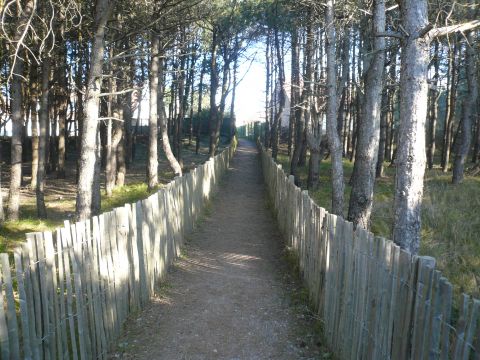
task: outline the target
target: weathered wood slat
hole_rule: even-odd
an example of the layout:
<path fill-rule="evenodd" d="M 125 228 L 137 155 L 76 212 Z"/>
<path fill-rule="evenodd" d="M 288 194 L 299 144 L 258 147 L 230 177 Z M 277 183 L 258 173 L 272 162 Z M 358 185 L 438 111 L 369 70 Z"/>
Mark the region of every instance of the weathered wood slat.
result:
<path fill-rule="evenodd" d="M 59 334 L 61 341 L 62 352 L 59 352 L 59 357 L 63 359 L 70 358 L 68 335 L 67 330 L 67 318 L 66 305 L 65 274 L 63 256 L 62 249 L 61 230 L 57 229 L 55 233 L 56 243 L 56 248 L 55 248 L 57 255 L 56 255 L 58 263 L 58 293 L 59 313 L 60 323 Z"/>
<path fill-rule="evenodd" d="M 65 227 L 61 229 L 61 233 L 62 253 L 65 272 L 65 276 L 67 299 L 67 314 L 69 326 L 69 340 L 71 347 L 71 355 L 74 360 L 78 359 L 78 355 L 77 338 L 75 326 L 74 309 L 73 311 L 74 303 L 73 299 L 74 297 L 74 292 L 72 282 L 73 278 L 71 274 L 71 268 L 69 250 L 69 244 L 68 239 L 70 232 L 69 227 Z"/>
<path fill-rule="evenodd" d="M 32 342 L 30 324 L 30 320 L 28 308 L 28 301 L 27 294 L 25 289 L 24 276 L 24 271 L 22 261 L 22 255 L 21 248 L 17 248 L 14 252 L 14 258 L 16 274 L 17 286 L 19 302 L 20 312 L 20 319 L 22 332 L 23 352 L 24 357 L 29 359 L 33 358 L 32 346 Z"/>
<path fill-rule="evenodd" d="M 1 275 L 0 277 L 0 344 L 2 359 L 10 359 L 10 355 L 11 353 L 10 349 L 9 330 L 7 320 L 7 315 L 4 309 L 5 303 L 6 301 L 3 294 L 3 283 Z"/>
<path fill-rule="evenodd" d="M 166 272 L 167 268 L 179 254 L 186 234 L 191 231 L 202 210 L 228 167 L 235 150 L 232 146 L 184 176 L 176 179 L 146 200 L 125 206 L 105 214 L 72 224 L 67 222 L 53 234 L 49 232 L 27 234 L 27 242 L 13 253 L 14 266 L 12 268 L 7 254 L 0 254 L 0 351 L 2 358 L 48 359 L 52 358 L 69 359 L 105 359 L 129 314 L 142 308 L 147 304 Z M 285 210 L 281 218 L 287 218 Z"/>
<path fill-rule="evenodd" d="M 85 317 L 84 307 L 83 290 L 79 261 L 77 253 L 75 241 L 72 236 L 75 236 L 75 225 L 72 225 L 65 221 L 66 235 L 66 240 L 71 267 L 72 275 L 72 279 L 74 286 L 74 292 L 75 297 L 74 306 L 74 312 L 77 320 L 76 325 L 76 329 L 78 336 L 79 351 L 81 360 L 85 360 L 88 359 L 88 332 L 87 323 Z"/>
<path fill-rule="evenodd" d="M 480 302 L 475 299 L 465 298 L 459 319 L 453 327 L 450 321 L 452 309 L 452 286 L 434 267 L 433 260 L 429 258 L 412 256 L 388 240 L 375 237 L 359 228 L 354 233 L 351 224 L 330 215 L 317 215 L 317 209 L 309 207 L 310 198 L 293 184 L 293 177 L 287 177 L 284 171 L 273 161 L 270 151 L 265 149 L 259 144 L 266 191 L 273 205 L 273 212 L 279 223 L 279 229 L 284 234 L 288 248 L 298 256 L 298 264 L 305 285 L 308 289 L 313 306 L 321 315 L 324 326 L 324 336 L 332 350 L 339 358 L 358 359 L 445 359 L 456 358 L 461 359 L 480 358 L 480 332 L 477 327 L 480 310 Z"/>
<path fill-rule="evenodd" d="M 10 352 L 10 356 L 15 359 L 20 357 L 19 338 L 19 331 L 16 313 L 15 301 L 14 296 L 13 287 L 9 259 L 7 253 L 0 254 L 1 272 L 1 276 L 3 280 L 5 287 L 4 291 L 6 302 L 6 315 L 8 327 L 8 336 Z M 2 288 L 0 285 L 0 292 Z"/>
<path fill-rule="evenodd" d="M 44 236 L 46 260 L 47 274 L 48 275 L 47 282 L 47 288 L 51 290 L 48 292 L 49 302 L 50 322 L 49 331 L 49 337 L 51 338 L 52 358 L 56 358 L 63 353 L 63 346 L 60 331 L 56 330 L 60 328 L 60 317 L 58 289 L 57 272 L 57 266 L 55 258 L 55 251 L 53 241 L 53 234 L 50 232 L 45 232 Z"/>

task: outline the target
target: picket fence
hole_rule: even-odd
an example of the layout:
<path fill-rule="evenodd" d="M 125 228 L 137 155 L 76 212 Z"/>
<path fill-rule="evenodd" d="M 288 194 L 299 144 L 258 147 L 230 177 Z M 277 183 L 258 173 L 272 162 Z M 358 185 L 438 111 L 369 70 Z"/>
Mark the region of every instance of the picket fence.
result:
<path fill-rule="evenodd" d="M 412 256 L 391 241 L 378 237 L 362 229 L 353 230 L 352 224 L 316 205 L 306 192 L 295 186 L 293 176 L 287 176 L 281 166 L 274 163 L 270 153 L 260 146 L 264 177 L 279 226 L 287 240 L 287 245 L 298 257 L 299 267 L 305 284 L 308 289 L 312 305 L 323 323 L 325 340 L 338 359 L 399 359 L 480 359 L 480 332 L 478 328 L 480 301 L 464 294 L 454 323 L 452 320 L 452 285 L 435 268 L 435 259 L 428 257 Z"/>
<path fill-rule="evenodd" d="M 127 317 L 143 308 L 155 294 L 167 268 L 179 254 L 185 234 L 193 230 L 194 224 L 228 166 L 235 151 L 235 144 L 182 177 L 176 179 L 146 199 L 74 224 L 67 222 L 54 232 L 33 233 L 27 235 L 27 240 L 12 256 L 0 253 L 0 349 L 1 359 L 105 359 L 115 340 L 120 334 Z"/>

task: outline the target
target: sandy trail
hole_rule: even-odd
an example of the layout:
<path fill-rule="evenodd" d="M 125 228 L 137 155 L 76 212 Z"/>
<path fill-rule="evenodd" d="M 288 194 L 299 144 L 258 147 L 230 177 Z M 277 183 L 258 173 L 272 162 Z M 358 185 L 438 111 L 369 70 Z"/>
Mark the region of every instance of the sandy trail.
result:
<path fill-rule="evenodd" d="M 282 241 L 272 216 L 265 205 L 265 191 L 256 150 L 250 143 L 242 142 L 213 202 L 209 214 L 191 235 L 184 255 L 169 272 L 161 297 L 153 301 L 151 305 L 126 324 L 124 333 L 111 357 L 129 359 L 308 359 L 323 358 L 317 336 L 313 335 L 312 323 L 297 307 L 292 305 L 295 301 L 292 295 L 299 287 L 288 273 L 282 253 Z"/>

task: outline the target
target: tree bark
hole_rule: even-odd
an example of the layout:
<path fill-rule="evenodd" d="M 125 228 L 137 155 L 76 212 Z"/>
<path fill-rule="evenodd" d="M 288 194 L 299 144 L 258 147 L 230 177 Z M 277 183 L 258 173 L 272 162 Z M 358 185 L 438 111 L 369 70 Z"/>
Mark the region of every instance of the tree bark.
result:
<path fill-rule="evenodd" d="M 459 127 L 460 135 L 457 141 L 456 151 L 453 169 L 453 176 L 452 180 L 453 184 L 458 184 L 462 182 L 464 177 L 465 164 L 467 160 L 471 146 L 472 134 L 472 125 L 475 121 L 476 108 L 478 97 L 478 83 L 476 61 L 476 52 L 474 47 L 476 43 L 476 30 L 469 32 L 467 36 L 466 53 L 466 67 L 467 95 L 463 102 L 463 111 L 461 123 Z"/>
<path fill-rule="evenodd" d="M 37 183 L 36 188 L 36 196 L 37 214 L 39 218 L 46 218 L 47 215 L 44 197 L 45 178 L 46 170 L 46 156 L 47 136 L 47 132 L 49 112 L 49 88 L 50 66 L 50 59 L 44 59 L 42 64 L 41 85 L 41 96 L 39 116 L 39 135 L 38 158 Z"/>
<path fill-rule="evenodd" d="M 386 137 L 387 133 L 388 101 L 388 90 L 384 89 L 382 96 L 381 105 L 380 134 L 378 152 L 376 170 L 376 178 L 380 178 L 384 177 L 384 166 L 383 164 L 385 159 Z"/>
<path fill-rule="evenodd" d="M 30 113 L 31 121 L 32 143 L 32 157 L 31 178 L 31 182 L 30 186 L 32 190 L 36 189 L 37 185 L 38 159 L 38 149 L 39 145 L 38 128 L 38 113 L 37 109 L 38 103 L 38 72 L 36 66 L 31 66 L 30 69 Z"/>
<path fill-rule="evenodd" d="M 216 130 L 216 126 L 218 115 L 218 108 L 216 102 L 216 97 L 218 89 L 219 84 L 219 80 L 217 60 L 217 52 L 218 48 L 217 37 L 217 30 L 213 29 L 211 51 L 210 74 L 210 114 L 209 118 L 210 130 L 209 128 L 210 134 L 209 157 L 213 157 L 215 155 L 216 147 L 216 141 L 215 136 Z"/>
<path fill-rule="evenodd" d="M 439 73 L 439 43 L 437 40 L 435 43 L 434 55 L 433 59 L 434 73 L 432 84 L 432 88 L 429 92 L 428 127 L 429 125 L 428 132 L 427 159 L 428 168 L 433 170 L 434 163 L 434 159 L 436 148 L 436 127 L 438 115 L 438 103 L 439 93 L 438 89 Z"/>
<path fill-rule="evenodd" d="M 80 154 L 78 190 L 76 205 L 76 214 L 78 219 L 89 219 L 93 210 L 92 205 L 94 192 L 95 166 L 97 160 L 96 151 L 97 143 L 96 139 L 98 131 L 99 98 L 101 86 L 101 79 L 103 74 L 104 48 L 104 40 L 107 21 L 110 15 L 111 5 L 110 0 L 97 0 L 96 29 L 92 47 L 90 65 L 86 89 Z"/>
<path fill-rule="evenodd" d="M 272 131 L 272 155 L 273 159 L 277 160 L 279 141 L 279 136 L 281 129 L 281 121 L 282 115 L 284 111 L 286 102 L 286 96 L 284 87 L 285 83 L 285 73 L 283 61 L 283 46 L 281 46 L 279 37 L 279 33 L 278 29 L 275 29 L 274 36 L 275 51 L 277 60 L 278 74 L 278 87 L 279 85 L 278 93 L 279 99 L 278 104 L 278 108 L 273 122 Z"/>
<path fill-rule="evenodd" d="M 179 162 L 175 157 L 172 151 L 168 135 L 168 128 L 166 122 L 166 117 L 164 101 L 164 89 L 163 80 L 158 83 L 158 88 L 157 92 L 158 96 L 158 102 L 157 100 L 158 107 L 159 123 L 161 132 L 162 140 L 162 144 L 163 150 L 166 156 L 170 166 L 176 176 L 182 176 L 183 173 L 181 164 Z M 159 79 L 163 79 L 164 66 L 164 62 L 163 59 L 159 61 L 158 75 Z"/>
<path fill-rule="evenodd" d="M 187 88 L 190 92 L 189 115 L 188 128 L 189 126 L 188 132 L 189 146 L 193 145 L 192 144 L 193 132 L 193 123 L 194 107 L 195 81 L 195 68 L 198 57 L 194 49 L 194 52 L 191 56 L 191 60 L 190 64 L 189 73 L 187 84 Z M 193 50 L 195 45 L 192 45 Z"/>
<path fill-rule="evenodd" d="M 427 113 L 428 87 L 427 78 L 430 41 L 426 38 L 420 36 L 421 31 L 428 25 L 428 5 L 426 0 L 402 0 L 400 4 L 401 12 L 401 21 L 404 29 L 409 35 L 402 41 L 402 52 L 400 87 L 400 122 L 399 126 L 396 165 L 395 202 L 395 212 L 393 232 L 393 240 L 402 248 L 414 254 L 418 254 L 421 232 L 421 211 L 423 192 L 423 185 L 426 161 L 425 142 L 425 125 Z"/>
<path fill-rule="evenodd" d="M 14 62 L 12 66 L 11 101 L 12 134 L 11 141 L 11 157 L 10 186 L 8 200 L 8 207 L 7 216 L 8 220 L 18 220 L 19 216 L 20 196 L 20 190 L 22 179 L 22 139 L 24 115 L 23 108 L 23 81 L 24 65 L 23 54 L 16 54 L 12 61 Z M 26 3 L 15 27 L 14 42 L 15 46 L 19 46 L 22 51 L 20 41 L 31 16 L 34 11 L 35 1 L 29 0 Z"/>
<path fill-rule="evenodd" d="M 345 105 L 348 87 L 350 71 L 350 49 L 349 32 L 347 28 L 344 36 L 342 40 L 341 57 L 342 70 L 340 84 L 339 93 L 340 97 L 340 101 L 338 109 L 337 122 L 337 130 L 341 140 L 343 136 L 343 130 L 345 118 Z M 343 147 L 343 140 L 342 142 L 342 149 Z"/>
<path fill-rule="evenodd" d="M 480 116 L 477 117 L 476 134 L 476 139 L 473 153 L 472 157 L 472 161 L 474 164 L 478 164 L 480 161 Z"/>
<path fill-rule="evenodd" d="M 235 106 L 237 86 L 238 64 L 238 57 L 239 41 L 238 34 L 235 38 L 234 54 L 233 67 L 233 78 L 232 91 L 230 111 L 230 132 L 229 141 L 230 143 L 236 134 L 236 119 Z"/>
<path fill-rule="evenodd" d="M 457 64 L 457 40 L 455 35 L 455 37 L 453 49 L 449 49 L 448 75 L 447 76 L 447 88 L 448 88 L 444 127 L 444 133 L 442 153 L 442 170 L 444 173 L 448 172 L 449 168 L 451 147 L 453 135 L 453 128 L 455 115 L 457 84 L 458 75 Z"/>
<path fill-rule="evenodd" d="M 332 213 L 343 217 L 344 197 L 344 179 L 342 157 L 342 145 L 337 130 L 337 93 L 336 62 L 336 42 L 335 25 L 334 4 L 334 0 L 327 0 L 326 5 L 326 13 L 325 17 L 326 31 L 326 45 L 327 67 L 327 112 L 326 116 L 327 122 L 327 134 L 330 152 L 332 160 Z"/>
<path fill-rule="evenodd" d="M 291 75 L 292 80 L 291 101 L 291 109 L 295 124 L 295 135 L 294 146 L 291 163 L 290 170 L 291 175 L 294 175 L 297 186 L 300 182 L 298 171 L 298 165 L 301 153 L 304 129 L 304 120 L 302 110 L 300 87 L 300 46 L 298 36 L 298 30 L 294 29 L 291 34 L 292 38 L 292 48 L 291 52 L 292 56 Z"/>
<path fill-rule="evenodd" d="M 365 64 L 367 68 L 365 82 L 365 97 L 361 120 L 358 128 L 357 145 L 357 149 L 354 168 L 352 189 L 350 199 L 348 220 L 353 222 L 355 227 L 359 226 L 365 229 L 370 229 L 370 221 L 373 204 L 373 194 L 378 154 L 380 131 L 381 103 L 381 98 L 383 83 L 383 74 L 385 59 L 385 38 L 377 35 L 385 32 L 385 0 L 374 0 L 373 11 L 373 56 L 370 60 L 369 64 Z"/>
<path fill-rule="evenodd" d="M 179 60 L 180 62 L 179 73 L 177 77 L 178 83 L 178 92 L 179 104 L 177 117 L 176 121 L 175 132 L 175 152 L 177 160 L 180 163 L 181 167 L 183 162 L 182 157 L 183 128 L 183 125 L 187 108 L 188 98 L 188 90 L 189 88 L 188 83 L 186 86 L 186 72 L 187 60 L 184 47 L 186 42 L 185 28 L 182 31 L 181 41 L 182 43 L 179 48 Z"/>
<path fill-rule="evenodd" d="M 68 97 L 68 91 L 67 93 L 68 86 L 67 75 L 65 69 L 67 65 L 66 60 L 66 48 L 62 47 L 62 53 L 60 57 L 61 65 L 61 71 L 58 71 L 58 84 L 59 96 L 58 103 L 59 101 L 58 122 L 58 146 L 57 169 L 57 178 L 64 179 L 66 175 L 65 172 L 66 148 L 66 123 L 67 119 Z"/>
<path fill-rule="evenodd" d="M 92 190 L 92 196 L 91 215 L 94 216 L 101 214 L 101 185 L 100 181 L 101 177 L 101 141 L 100 134 L 98 131 L 95 137 L 95 151 L 94 149 L 95 154 L 94 175 Z"/>
<path fill-rule="evenodd" d="M 306 36 L 305 59 L 305 70 L 304 87 L 302 95 L 302 104 L 304 108 L 303 112 L 306 126 L 307 136 L 307 143 L 310 150 L 309 169 L 308 174 L 307 185 L 309 190 L 317 190 L 319 183 L 319 170 L 321 158 L 320 150 L 322 138 L 322 125 L 319 120 L 315 105 L 314 93 L 315 83 L 314 52 L 315 41 L 313 8 L 309 8 L 308 13 L 308 22 Z"/>
<path fill-rule="evenodd" d="M 265 64 L 266 68 L 266 73 L 265 96 L 265 123 L 264 146 L 268 149 L 270 142 L 270 112 L 271 102 L 270 95 L 271 79 L 270 56 L 270 49 L 271 45 L 270 34 L 268 31 L 266 38 Z"/>
<path fill-rule="evenodd" d="M 160 61 L 159 56 L 160 46 L 159 38 L 157 34 L 152 33 L 151 38 L 151 53 L 150 74 L 149 89 L 150 93 L 149 100 L 149 132 L 148 153 L 147 176 L 148 188 L 151 190 L 155 188 L 158 184 L 158 103 L 159 71 L 159 67 Z"/>
<path fill-rule="evenodd" d="M 196 154 L 198 154 L 200 149 L 201 141 L 202 123 L 202 119 L 201 115 L 202 111 L 203 93 L 204 78 L 206 70 L 206 55 L 204 55 L 200 77 L 199 85 L 198 104 L 197 113 L 196 136 Z"/>

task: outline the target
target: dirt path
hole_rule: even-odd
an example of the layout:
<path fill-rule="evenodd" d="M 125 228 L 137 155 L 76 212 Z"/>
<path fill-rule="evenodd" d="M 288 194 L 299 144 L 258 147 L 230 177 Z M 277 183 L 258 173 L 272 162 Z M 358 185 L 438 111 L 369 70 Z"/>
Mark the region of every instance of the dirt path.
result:
<path fill-rule="evenodd" d="M 298 292 L 298 286 L 288 274 L 282 254 L 281 239 L 272 217 L 265 205 L 264 188 L 255 148 L 251 144 L 243 142 L 221 187 L 213 202 L 210 214 L 191 236 L 185 255 L 168 274 L 162 296 L 154 301 L 147 309 L 126 324 L 126 330 L 111 358 L 144 359 L 308 359 L 323 358 L 323 353 L 313 332 L 311 320 L 295 305 L 297 301 L 292 294 Z"/>

